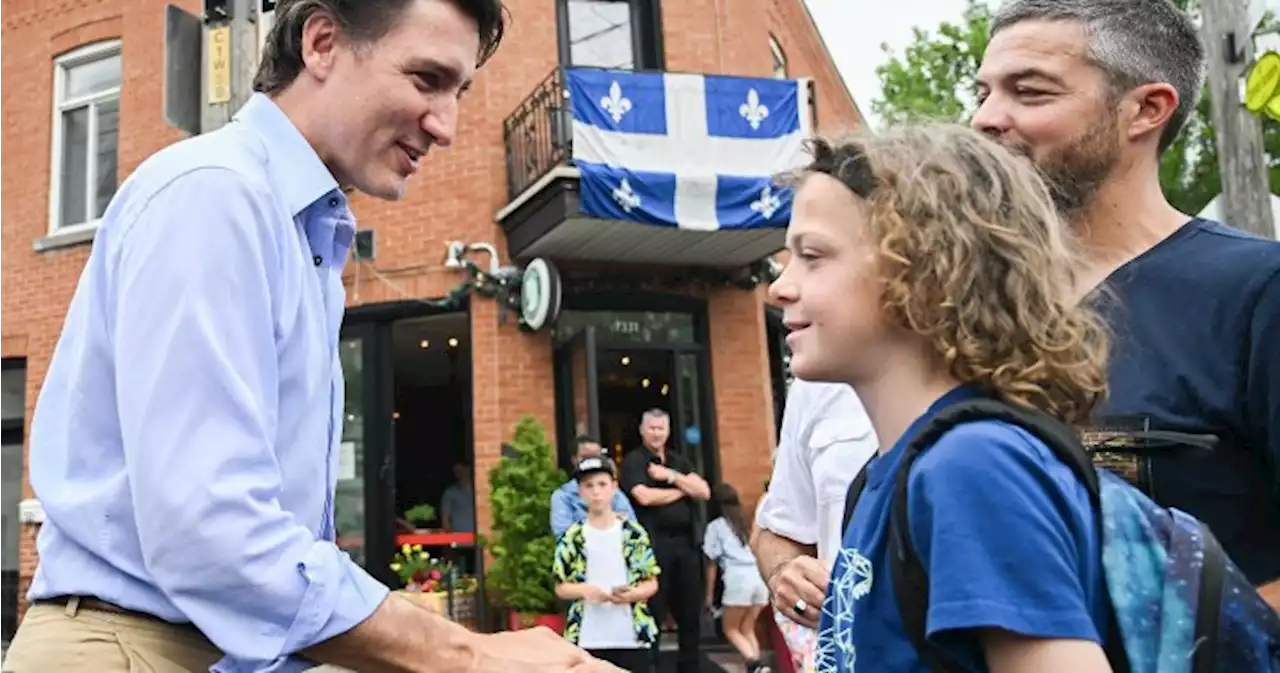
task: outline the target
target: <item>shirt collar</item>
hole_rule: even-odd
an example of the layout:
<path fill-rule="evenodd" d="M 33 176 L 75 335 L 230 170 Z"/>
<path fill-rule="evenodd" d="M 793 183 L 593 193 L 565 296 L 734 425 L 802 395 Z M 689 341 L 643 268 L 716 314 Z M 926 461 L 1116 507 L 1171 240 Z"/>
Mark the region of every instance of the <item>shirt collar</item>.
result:
<path fill-rule="evenodd" d="M 980 388 L 972 384 L 962 384 L 950 390 L 935 401 L 930 406 L 923 414 L 912 422 L 888 453 L 875 456 L 867 468 L 868 472 L 868 486 L 877 486 L 891 470 L 896 471 L 899 456 L 914 437 L 925 425 L 947 407 L 953 404 L 982 395 Z"/>
<path fill-rule="evenodd" d="M 307 140 L 273 100 L 263 93 L 255 93 L 234 117 L 234 121 L 241 123 L 258 135 L 266 147 L 268 159 L 267 169 L 271 180 L 283 198 L 292 216 L 296 216 L 320 198 L 338 189 L 337 181 Z"/>

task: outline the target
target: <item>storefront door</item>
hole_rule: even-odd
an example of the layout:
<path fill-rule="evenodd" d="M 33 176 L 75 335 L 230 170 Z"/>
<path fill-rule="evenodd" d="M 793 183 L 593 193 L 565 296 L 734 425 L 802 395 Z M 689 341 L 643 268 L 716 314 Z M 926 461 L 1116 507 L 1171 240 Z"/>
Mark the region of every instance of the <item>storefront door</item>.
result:
<path fill-rule="evenodd" d="M 344 326 L 339 347 L 345 382 L 344 417 L 334 510 L 337 544 L 374 576 L 390 586 L 398 586 L 398 580 L 389 568 L 395 546 L 394 473 L 393 452 L 389 450 L 393 419 L 389 413 L 390 379 L 384 372 L 389 368 L 389 348 L 380 342 L 387 339 L 386 332 L 373 323 Z"/>
<path fill-rule="evenodd" d="M 669 446 L 690 460 L 704 477 L 714 482 L 718 472 L 718 459 L 714 439 L 714 420 L 711 411 L 707 351 L 697 328 L 698 317 L 695 313 L 634 311 L 566 311 L 562 314 L 556 326 L 557 342 L 556 350 L 557 432 L 561 462 L 566 468 L 576 449 L 575 437 L 585 434 L 599 441 L 615 460 L 640 446 L 639 427 L 644 411 L 659 409 L 668 413 L 672 422 Z"/>

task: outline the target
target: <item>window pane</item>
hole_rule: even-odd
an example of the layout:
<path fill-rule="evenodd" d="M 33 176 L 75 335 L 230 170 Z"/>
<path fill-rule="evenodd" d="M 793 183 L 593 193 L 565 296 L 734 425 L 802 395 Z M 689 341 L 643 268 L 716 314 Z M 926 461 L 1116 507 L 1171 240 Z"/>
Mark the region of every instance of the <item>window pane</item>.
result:
<path fill-rule="evenodd" d="M 775 39 L 770 37 L 770 47 L 772 55 L 773 67 L 773 77 L 777 79 L 785 79 L 787 76 L 787 66 L 785 57 L 780 46 Z"/>
<path fill-rule="evenodd" d="M 86 195 L 89 107 L 82 107 L 64 112 L 62 118 L 62 146 L 60 186 L 60 217 L 59 222 L 61 226 L 79 224 L 89 220 L 86 216 Z"/>
<path fill-rule="evenodd" d="M 568 6 L 571 65 L 624 69 L 633 69 L 634 57 L 630 2 L 615 0 L 568 0 Z"/>
<path fill-rule="evenodd" d="M 363 472 L 364 468 L 364 439 L 363 356 L 363 340 L 356 338 L 343 338 L 339 350 L 344 380 L 344 419 L 338 464 L 339 468 L 334 506 L 335 530 L 338 546 L 348 553 L 357 564 L 363 565 L 366 557 L 365 497 Z"/>
<path fill-rule="evenodd" d="M 120 86 L 121 76 L 121 56 L 117 54 L 108 57 L 68 67 L 66 71 L 64 94 L 64 99 L 70 99 L 103 91 Z"/>
<path fill-rule="evenodd" d="M 103 102 L 96 105 L 97 124 L 96 175 L 94 219 L 101 217 L 105 210 L 117 187 L 117 152 L 119 99 Z"/>
<path fill-rule="evenodd" d="M 2 395 L 0 399 L 0 410 L 5 421 L 15 419 L 22 420 L 25 416 L 25 368 L 10 368 L 4 369 L 0 377 L 0 391 Z"/>

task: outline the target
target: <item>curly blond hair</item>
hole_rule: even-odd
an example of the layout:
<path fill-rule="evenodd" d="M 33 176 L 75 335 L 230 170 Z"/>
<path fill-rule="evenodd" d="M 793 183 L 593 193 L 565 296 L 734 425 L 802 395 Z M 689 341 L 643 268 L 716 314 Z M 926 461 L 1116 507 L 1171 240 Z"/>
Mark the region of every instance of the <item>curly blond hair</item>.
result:
<path fill-rule="evenodd" d="M 1012 404 L 1039 409 L 1072 424 L 1083 424 L 1106 392 L 1106 366 L 1109 336 L 1100 315 L 1077 301 L 1075 275 L 1080 259 L 1047 189 L 1033 168 L 989 139 L 965 127 L 939 124 L 897 129 L 878 134 L 811 140 L 813 161 L 793 177 L 822 173 L 838 180 L 865 200 L 869 239 L 878 243 L 883 306 L 888 322 L 927 338 L 955 379 L 976 384 Z"/>

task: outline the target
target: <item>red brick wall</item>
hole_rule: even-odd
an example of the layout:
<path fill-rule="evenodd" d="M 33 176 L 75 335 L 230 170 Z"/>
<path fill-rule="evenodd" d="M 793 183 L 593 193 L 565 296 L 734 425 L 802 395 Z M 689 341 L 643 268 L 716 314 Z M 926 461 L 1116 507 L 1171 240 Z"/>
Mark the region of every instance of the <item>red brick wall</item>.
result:
<path fill-rule="evenodd" d="M 3 331 L 0 342 L 3 355 L 27 357 L 27 416 L 29 420 L 73 290 L 88 253 L 87 245 L 35 254 L 32 243 L 47 233 L 48 219 L 53 58 L 72 49 L 101 39 L 122 39 L 123 74 L 119 144 L 119 174 L 122 179 L 148 155 L 181 138 L 162 118 L 163 4 L 150 0 L 5 0 L 1 74 L 7 84 L 0 92 L 3 153 Z M 403 201 L 388 204 L 357 196 L 352 203 L 361 227 L 377 231 L 377 268 L 395 287 L 353 267 L 347 273 L 349 304 L 442 295 L 462 279 L 441 266 L 447 240 L 492 241 L 505 256 L 505 240 L 493 217 L 506 200 L 502 121 L 555 66 L 557 50 L 553 0 L 507 0 L 514 19 L 507 41 L 463 101 L 456 145 L 433 153 Z M 767 37 L 775 35 L 787 55 L 790 76 L 813 76 L 817 83 L 819 117 L 823 127 L 856 125 L 861 120 L 799 0 L 665 0 L 663 10 L 667 65 L 670 70 L 766 76 L 773 70 Z M 724 288 L 710 293 L 712 379 L 723 476 L 754 501 L 767 474 L 774 433 L 761 294 Z M 494 302 L 478 297 L 471 305 L 473 428 L 478 491 L 487 492 L 487 475 L 518 418 L 529 412 L 541 420 L 554 439 L 554 406 L 550 337 L 518 332 L 512 316 L 501 326 Z M 22 535 L 21 570 L 24 591 L 35 564 L 34 527 L 26 527 Z M 481 498 L 478 514 L 482 529 L 490 522 L 487 503 Z M 200 0 L 181 0 L 177 3 L 195 12 Z"/>
<path fill-rule="evenodd" d="M 852 97 L 844 85 L 827 49 L 802 0 L 769 0 L 770 30 L 781 46 L 786 59 L 789 77 L 809 77 L 814 79 L 817 93 L 819 130 L 826 132 L 853 129 L 862 125 L 864 120 Z"/>

